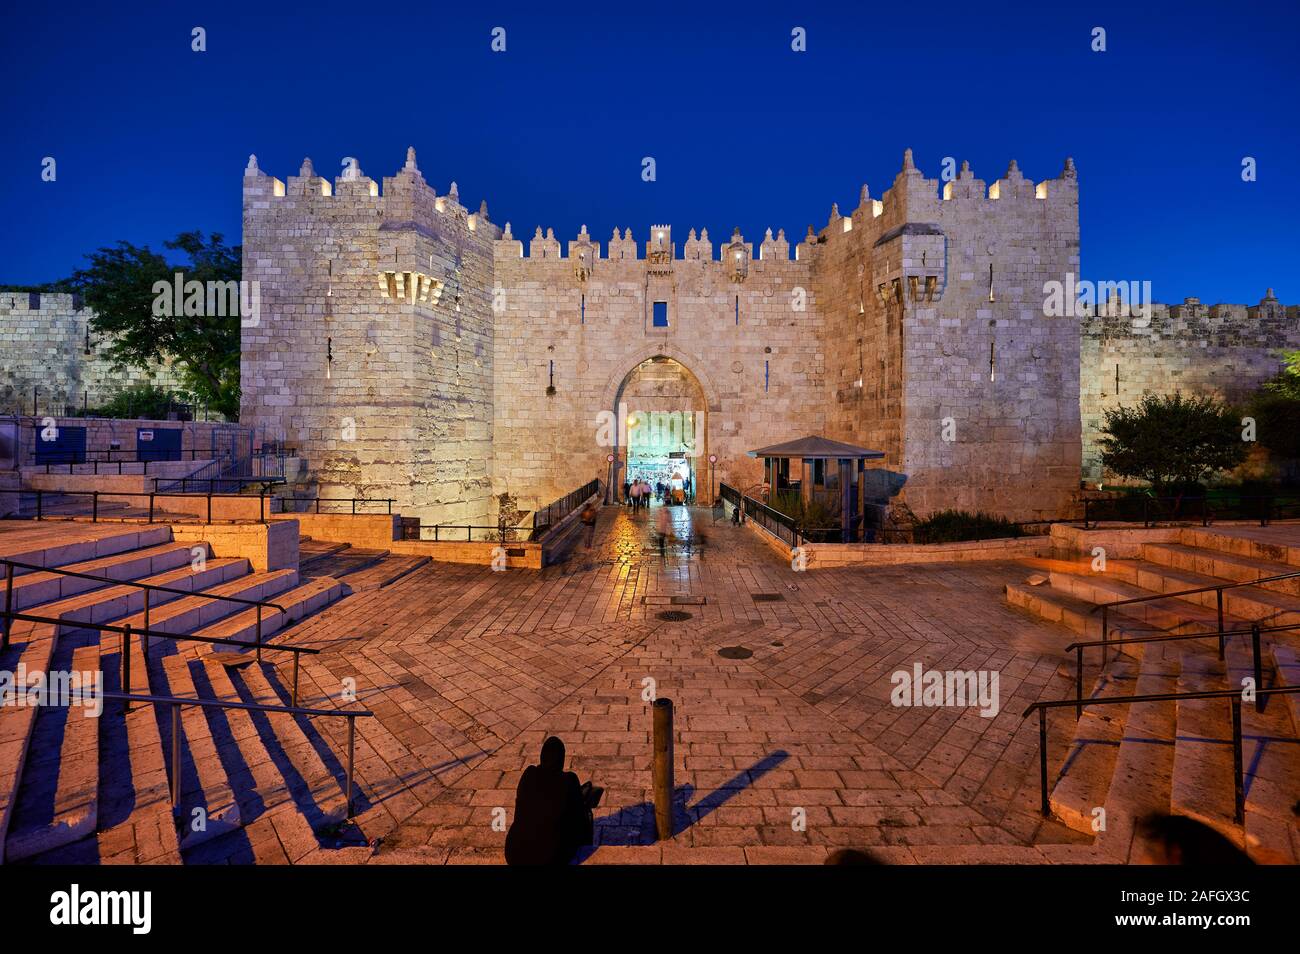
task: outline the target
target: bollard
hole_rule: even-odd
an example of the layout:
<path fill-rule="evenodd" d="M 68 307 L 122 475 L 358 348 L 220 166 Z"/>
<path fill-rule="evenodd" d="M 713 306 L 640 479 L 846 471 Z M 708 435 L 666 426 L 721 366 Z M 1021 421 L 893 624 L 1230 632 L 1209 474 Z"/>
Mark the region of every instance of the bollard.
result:
<path fill-rule="evenodd" d="M 673 705 L 670 699 L 656 699 L 653 705 L 653 772 L 656 836 L 658 840 L 665 840 L 673 835 L 673 796 L 674 786 L 673 763 Z"/>

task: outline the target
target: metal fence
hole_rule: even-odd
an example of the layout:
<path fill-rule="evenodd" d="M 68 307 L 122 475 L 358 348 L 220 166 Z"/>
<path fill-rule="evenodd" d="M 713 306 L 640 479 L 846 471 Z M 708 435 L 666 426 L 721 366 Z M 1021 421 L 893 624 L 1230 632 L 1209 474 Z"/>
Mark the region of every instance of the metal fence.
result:
<path fill-rule="evenodd" d="M 598 477 L 533 513 L 533 537 L 538 537 L 591 497 L 600 492 L 600 481 Z"/>

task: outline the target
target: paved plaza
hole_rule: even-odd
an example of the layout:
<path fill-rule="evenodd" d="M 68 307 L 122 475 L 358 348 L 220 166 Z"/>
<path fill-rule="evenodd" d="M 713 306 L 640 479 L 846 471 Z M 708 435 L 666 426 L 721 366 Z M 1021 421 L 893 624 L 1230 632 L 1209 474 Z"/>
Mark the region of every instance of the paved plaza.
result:
<path fill-rule="evenodd" d="M 321 848 L 308 832 L 290 825 L 288 806 L 198 850 L 211 861 L 500 862 L 518 778 L 549 733 L 564 739 L 574 771 L 607 790 L 596 815 L 596 846 L 581 855 L 582 862 L 818 863 L 837 846 L 865 847 L 893 862 L 1082 860 L 1083 838 L 1039 817 L 1035 722 L 1020 719 L 1029 702 L 1066 696 L 1070 681 L 1057 673 L 1069 635 L 1006 606 L 1000 587 L 1029 571 L 1013 563 L 796 572 L 746 530 L 715 519 L 709 509 L 673 509 L 679 537 L 661 558 L 653 539 L 653 513 L 605 507 L 590 550 L 577 538 L 568 559 L 539 573 L 442 564 L 428 565 L 383 590 L 352 595 L 286 633 L 283 639 L 323 650 L 303 663 L 304 704 L 340 703 L 349 689 L 378 717 L 358 722 L 359 832 L 342 834 L 343 848 Z M 1000 712 L 992 719 L 973 708 L 893 707 L 890 675 L 920 662 L 926 669 L 995 670 L 1000 673 Z M 671 698 L 676 710 L 677 833 L 669 842 L 654 842 L 651 776 L 652 695 Z M 319 723 L 318 748 L 335 767 L 345 747 L 342 727 Z M 659 619 L 665 610 L 689 613 L 681 622 Z"/>

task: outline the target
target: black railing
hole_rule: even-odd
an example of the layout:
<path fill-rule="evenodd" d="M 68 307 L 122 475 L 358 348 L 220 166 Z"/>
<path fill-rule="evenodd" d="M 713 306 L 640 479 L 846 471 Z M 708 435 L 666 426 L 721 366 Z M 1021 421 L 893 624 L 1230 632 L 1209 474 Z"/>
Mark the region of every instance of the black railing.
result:
<path fill-rule="evenodd" d="M 305 513 L 328 514 L 372 515 L 393 514 L 394 498 L 338 498 L 314 496 L 281 496 L 273 499 L 280 507 L 276 511 L 273 504 L 273 511 L 282 514 Z M 322 510 L 322 504 L 327 505 Z"/>
<path fill-rule="evenodd" d="M 183 495 L 189 493 L 199 493 L 233 495 L 240 495 L 245 488 L 251 486 L 263 486 L 269 494 L 271 488 L 284 483 L 283 478 L 243 477 L 204 477 L 164 478 L 154 477 L 155 495 Z M 163 480 L 167 481 L 166 488 L 161 485 Z"/>
<path fill-rule="evenodd" d="M 742 522 L 747 519 L 752 520 L 779 539 L 793 547 L 799 546 L 802 538 L 802 533 L 795 520 L 752 497 L 744 495 L 726 483 L 720 483 L 720 495 L 725 502 L 740 510 L 742 517 Z"/>
<path fill-rule="evenodd" d="M 1274 626 L 1262 626 L 1255 621 L 1248 628 L 1204 633 L 1200 632 L 1170 634 L 1164 633 L 1159 635 L 1074 642 L 1066 646 L 1064 651 L 1076 653 L 1075 680 L 1077 698 L 1083 699 L 1084 649 L 1100 646 L 1103 650 L 1103 664 L 1106 660 L 1111 647 L 1125 645 L 1213 638 L 1218 640 L 1218 659 L 1224 659 L 1226 637 L 1250 635 L 1252 648 L 1252 668 L 1256 686 L 1262 685 L 1263 667 L 1261 644 L 1261 634 L 1300 629 L 1300 623 Z M 1081 718 L 1082 708 L 1080 704 L 1076 708 L 1076 722 Z M 1262 708 L 1262 702 L 1257 700 L 1257 711 Z"/>
<path fill-rule="evenodd" d="M 1109 613 L 1111 608 L 1131 605 L 1166 599 L 1172 599 L 1209 592 L 1216 592 L 1218 632 L 1225 633 L 1224 591 L 1241 587 L 1257 585 L 1300 577 L 1300 570 L 1251 580 L 1213 584 L 1171 592 L 1152 593 L 1142 596 L 1112 601 L 1094 606 L 1090 614 L 1101 611 L 1101 629 L 1103 642 L 1107 640 L 1109 633 Z M 1220 637 L 1219 656 L 1223 659 L 1223 641 Z"/>
<path fill-rule="evenodd" d="M 186 523 L 191 521 L 206 523 L 244 523 L 252 521 L 252 517 L 226 517 L 213 521 L 212 504 L 214 500 L 258 501 L 258 515 L 255 522 L 267 523 L 267 500 L 275 500 L 264 491 L 255 496 L 229 493 L 186 493 L 99 491 L 37 490 L 21 490 L 18 517 L 24 517 L 21 498 L 35 497 L 35 512 L 31 517 L 36 520 L 72 518 L 90 516 L 91 522 L 99 522 L 101 499 L 107 504 L 121 503 L 117 498 L 147 501 L 146 522 Z M 159 512 L 159 501 L 165 502 L 172 499 L 201 499 L 206 502 L 205 517 L 186 513 Z M 90 511 L 49 512 L 50 505 L 59 506 L 62 498 L 78 498 L 89 501 Z"/>
<path fill-rule="evenodd" d="M 1275 520 L 1300 518 L 1300 494 L 1284 492 L 1255 495 L 1239 495 L 1212 492 L 1202 496 L 1158 496 L 1147 494 L 1126 494 L 1121 496 L 1098 498 L 1084 498 L 1083 528 L 1088 529 L 1104 522 L 1142 523 L 1145 528 L 1157 524 L 1199 522 L 1204 527 L 1221 520 L 1241 520 L 1258 521 L 1262 527 Z"/>
<path fill-rule="evenodd" d="M 299 655 L 318 655 L 321 651 L 313 648 L 261 643 L 260 619 L 256 644 L 249 644 L 238 640 L 152 630 L 147 627 L 133 627 L 129 624 L 118 625 L 69 620 L 6 610 L 0 613 L 4 635 L 0 650 L 8 647 L 12 622 L 16 621 L 80 629 L 90 629 L 99 632 L 115 632 L 119 634 L 121 684 L 126 692 L 130 692 L 132 680 L 129 649 L 133 635 L 139 635 L 143 655 L 147 664 L 151 639 L 183 640 L 214 645 L 230 645 L 246 650 L 252 646 L 256 649 L 259 663 L 262 651 L 290 652 L 293 656 L 292 701 L 297 706 L 299 690 Z"/>
<path fill-rule="evenodd" d="M 575 508 L 600 491 L 601 482 L 598 477 L 533 513 L 533 536 L 537 537 L 566 516 Z"/>
<path fill-rule="evenodd" d="M 503 528 L 499 525 L 440 524 L 432 526 L 421 526 L 419 539 L 437 542 L 479 542 L 518 543 L 528 542 L 536 538 L 538 532 L 527 526 L 516 526 Z"/>
<path fill-rule="evenodd" d="M 15 569 L 21 569 L 30 572 L 47 573 L 105 584 L 110 587 L 121 586 L 133 587 L 143 591 L 143 617 L 144 629 L 148 630 L 151 610 L 150 592 L 162 592 L 185 597 L 195 597 L 256 607 L 256 640 L 257 658 L 261 661 L 263 608 L 275 609 L 287 616 L 285 608 L 276 603 L 197 591 L 127 580 L 118 580 L 108 577 L 55 567 L 47 567 L 0 557 L 0 563 L 5 566 L 5 595 L 4 612 L 5 620 L 0 637 L 0 649 L 8 648 L 10 638 L 10 628 L 9 617 L 13 616 L 13 596 Z M 69 625 L 82 626 L 81 622 L 69 621 Z M 92 624 L 86 623 L 88 627 L 95 628 Z"/>
<path fill-rule="evenodd" d="M 1022 719 L 1037 709 L 1039 716 L 1040 781 L 1040 812 L 1045 817 L 1051 817 L 1048 781 L 1046 712 L 1051 708 L 1130 704 L 1138 703 L 1221 698 L 1231 700 L 1232 739 L 1234 762 L 1235 789 L 1234 818 L 1237 824 L 1244 824 L 1245 814 L 1244 764 L 1242 748 L 1242 727 L 1241 704 L 1243 700 L 1243 691 L 1239 689 L 1194 691 L 1158 694 L 1071 699 L 1035 702 L 1024 711 Z M 1259 697 L 1300 692 L 1300 686 L 1292 686 L 1263 689 L 1257 685 L 1254 692 L 1259 706 Z"/>

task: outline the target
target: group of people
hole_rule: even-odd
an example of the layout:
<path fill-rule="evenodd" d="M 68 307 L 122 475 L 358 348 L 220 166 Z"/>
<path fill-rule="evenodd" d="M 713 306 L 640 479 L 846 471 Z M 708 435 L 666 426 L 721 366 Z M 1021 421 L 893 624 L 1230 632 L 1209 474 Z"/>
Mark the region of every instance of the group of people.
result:
<path fill-rule="evenodd" d="M 641 509 L 649 506 L 655 492 L 648 481 L 639 478 L 625 484 L 625 502 L 635 510 Z"/>
<path fill-rule="evenodd" d="M 678 472 L 665 479 L 659 479 L 652 485 L 648 479 L 640 478 L 625 482 L 623 486 L 623 502 L 635 510 L 650 506 L 651 501 L 656 499 L 663 505 L 682 505 L 691 503 L 691 478 Z"/>

